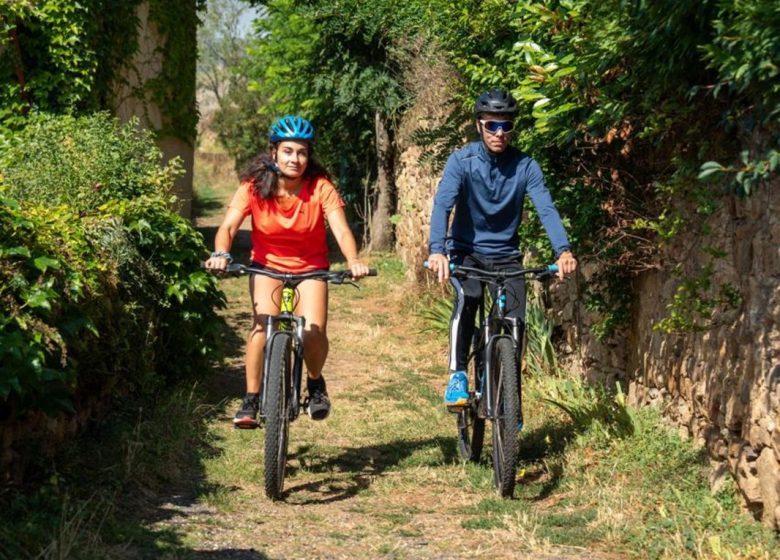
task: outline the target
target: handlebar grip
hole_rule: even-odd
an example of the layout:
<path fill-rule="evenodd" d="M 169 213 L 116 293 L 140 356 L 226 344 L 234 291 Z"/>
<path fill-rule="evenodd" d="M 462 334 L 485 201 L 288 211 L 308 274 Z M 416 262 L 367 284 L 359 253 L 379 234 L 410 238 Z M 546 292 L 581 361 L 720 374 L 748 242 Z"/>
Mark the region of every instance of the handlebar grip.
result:
<path fill-rule="evenodd" d="M 378 273 L 377 269 L 371 268 L 370 268 L 368 273 L 367 276 L 377 276 L 378 274 Z"/>
<path fill-rule="evenodd" d="M 428 260 L 425 260 L 423 263 L 423 267 L 427 269 L 430 269 L 430 264 Z M 456 264 L 450 262 L 449 265 L 450 271 L 454 271 L 457 265 L 454 265 Z"/>
<path fill-rule="evenodd" d="M 206 269 L 206 261 L 201 261 L 199 264 L 200 268 L 208 271 L 212 273 L 218 273 L 232 275 L 239 275 L 244 272 L 245 266 L 239 263 L 232 263 L 228 264 L 224 270 L 210 269 Z"/>
<path fill-rule="evenodd" d="M 555 264 L 551 264 L 547 266 L 547 271 L 550 273 L 556 273 L 559 271 L 559 267 Z"/>

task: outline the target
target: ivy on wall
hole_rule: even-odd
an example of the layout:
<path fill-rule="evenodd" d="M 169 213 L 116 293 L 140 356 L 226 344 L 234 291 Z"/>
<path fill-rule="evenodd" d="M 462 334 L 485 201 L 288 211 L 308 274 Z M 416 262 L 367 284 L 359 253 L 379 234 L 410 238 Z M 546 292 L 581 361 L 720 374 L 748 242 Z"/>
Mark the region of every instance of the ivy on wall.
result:
<path fill-rule="evenodd" d="M 163 62 L 161 71 L 158 76 L 148 81 L 145 86 L 152 99 L 162 110 L 165 120 L 160 134 L 164 136 L 169 134 L 193 143 L 195 139 L 198 116 L 196 105 L 196 68 L 197 28 L 199 23 L 198 12 L 205 9 L 206 0 L 148 0 L 150 9 L 149 16 L 161 35 L 165 38 L 162 48 Z"/>
<path fill-rule="evenodd" d="M 139 23 L 137 11 L 143 0 L 87 0 L 80 2 L 65 0 L 45 0 L 36 2 L 21 0 L 17 2 L 0 4 L 0 107 L 0 144 L 3 137 L 24 127 L 29 118 L 41 113 L 84 114 L 112 107 L 115 88 L 123 73 L 132 70 L 133 56 L 139 51 Z M 139 99 L 156 104 L 163 115 L 163 125 L 156 133 L 160 136 L 174 136 L 193 143 L 198 116 L 195 101 L 196 36 L 199 11 L 205 9 L 205 0 L 149 0 L 149 18 L 164 39 L 158 51 L 163 61 L 160 73 L 133 92 Z"/>

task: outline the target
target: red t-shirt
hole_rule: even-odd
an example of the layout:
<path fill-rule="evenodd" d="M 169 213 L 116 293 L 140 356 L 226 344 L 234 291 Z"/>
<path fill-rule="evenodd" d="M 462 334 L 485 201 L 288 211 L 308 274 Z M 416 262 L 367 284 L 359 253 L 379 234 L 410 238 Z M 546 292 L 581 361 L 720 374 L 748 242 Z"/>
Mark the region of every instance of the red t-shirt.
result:
<path fill-rule="evenodd" d="M 228 206 L 242 212 L 244 216 L 252 215 L 251 252 L 252 260 L 275 270 L 295 273 L 328 268 L 325 218 L 331 211 L 346 206 L 332 183 L 323 177 L 304 180 L 297 197 L 263 199 L 253 194 L 250 180 L 242 183 Z"/>

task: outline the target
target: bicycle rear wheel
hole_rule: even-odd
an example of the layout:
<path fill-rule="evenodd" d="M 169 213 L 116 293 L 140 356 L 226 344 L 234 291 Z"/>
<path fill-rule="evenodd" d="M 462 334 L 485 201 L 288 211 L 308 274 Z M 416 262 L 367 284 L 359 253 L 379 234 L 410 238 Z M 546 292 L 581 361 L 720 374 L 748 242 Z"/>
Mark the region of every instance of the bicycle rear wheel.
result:
<path fill-rule="evenodd" d="M 289 412 L 291 389 L 292 336 L 288 333 L 279 333 L 274 335 L 268 348 L 269 356 L 268 361 L 269 369 L 266 376 L 265 399 L 265 443 L 264 478 L 266 495 L 275 501 L 282 497 L 287 455 L 290 416 Z"/>
<path fill-rule="evenodd" d="M 517 427 L 520 414 L 520 407 L 517 382 L 518 372 L 516 353 L 512 341 L 506 338 L 498 339 L 494 349 L 495 379 L 497 383 L 492 435 L 493 448 L 492 455 L 495 487 L 501 497 L 512 497 L 514 490 L 519 450 L 517 434 Z"/>
<path fill-rule="evenodd" d="M 483 446 L 484 439 L 485 421 L 484 417 L 480 417 L 477 412 L 479 403 L 475 402 L 457 414 L 458 444 L 458 450 L 460 455 L 463 460 L 476 463 L 479 462 Z M 481 380 L 478 370 L 478 360 L 474 359 L 472 362 L 474 385 L 474 390 L 478 391 L 481 384 Z"/>

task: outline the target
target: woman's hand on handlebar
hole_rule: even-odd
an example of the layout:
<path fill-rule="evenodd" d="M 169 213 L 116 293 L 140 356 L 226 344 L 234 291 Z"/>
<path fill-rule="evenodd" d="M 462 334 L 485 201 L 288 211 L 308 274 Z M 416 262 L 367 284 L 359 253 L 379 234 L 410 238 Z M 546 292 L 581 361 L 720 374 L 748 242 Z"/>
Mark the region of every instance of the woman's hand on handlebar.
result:
<path fill-rule="evenodd" d="M 556 262 L 558 267 L 557 278 L 562 279 L 569 274 L 575 271 L 577 266 L 577 261 L 571 251 L 563 251 L 559 256 Z"/>
<path fill-rule="evenodd" d="M 427 265 L 430 270 L 436 274 L 440 283 L 442 283 L 448 280 L 450 275 L 450 265 L 449 260 L 445 254 L 430 254 L 427 260 Z"/>
<path fill-rule="evenodd" d="M 362 263 L 359 259 L 355 258 L 348 262 L 348 266 L 353 279 L 363 278 L 369 274 L 369 267 Z"/>
<path fill-rule="evenodd" d="M 221 271 L 224 272 L 229 264 L 231 264 L 232 260 L 229 253 L 222 251 L 216 251 L 211 254 L 210 258 L 205 261 L 204 266 L 207 270 Z"/>

